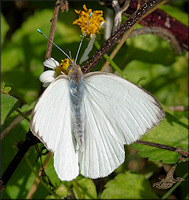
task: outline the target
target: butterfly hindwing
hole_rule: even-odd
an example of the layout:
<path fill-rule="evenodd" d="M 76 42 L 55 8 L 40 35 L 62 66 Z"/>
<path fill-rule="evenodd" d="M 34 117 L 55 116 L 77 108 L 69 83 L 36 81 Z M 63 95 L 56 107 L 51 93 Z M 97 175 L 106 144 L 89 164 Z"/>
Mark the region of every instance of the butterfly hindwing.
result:
<path fill-rule="evenodd" d="M 114 130 L 112 130 L 111 124 L 107 123 L 107 119 L 104 115 L 104 113 L 99 110 L 98 107 L 92 99 L 88 98 L 88 94 L 85 90 L 85 94 L 83 99 L 84 107 L 85 118 L 84 122 L 85 126 L 84 133 L 84 141 L 85 139 L 84 147 L 84 151 L 79 151 L 79 159 L 81 174 L 87 177 L 94 179 L 107 176 L 120 165 L 124 162 L 125 158 L 125 154 L 124 145 L 116 141 L 110 133 L 111 130 L 115 134 Z"/>

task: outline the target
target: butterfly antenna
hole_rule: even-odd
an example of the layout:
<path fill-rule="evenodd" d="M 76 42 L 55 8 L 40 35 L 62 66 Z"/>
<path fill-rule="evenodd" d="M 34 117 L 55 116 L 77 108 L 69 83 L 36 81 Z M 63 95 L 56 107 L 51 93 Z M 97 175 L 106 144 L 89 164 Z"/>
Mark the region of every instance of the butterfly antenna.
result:
<path fill-rule="evenodd" d="M 67 55 L 69 54 L 67 54 L 58 46 L 44 34 L 43 35 L 42 31 L 39 29 L 36 30 L 41 34 L 47 39 L 55 46 L 71 61 L 71 63 L 73 63 L 72 59 Z"/>
<path fill-rule="evenodd" d="M 69 57 L 72 59 L 71 51 L 68 49 L 69 53 Z"/>
<path fill-rule="evenodd" d="M 88 31 L 89 23 L 92 15 L 92 11 L 89 16 L 89 18 L 86 31 L 85 32 L 83 35 L 83 36 L 79 45 L 78 49 L 75 60 L 75 64 L 77 61 L 77 60 L 81 47 L 81 46 L 83 42 L 83 40 L 86 35 L 87 29 Z"/>

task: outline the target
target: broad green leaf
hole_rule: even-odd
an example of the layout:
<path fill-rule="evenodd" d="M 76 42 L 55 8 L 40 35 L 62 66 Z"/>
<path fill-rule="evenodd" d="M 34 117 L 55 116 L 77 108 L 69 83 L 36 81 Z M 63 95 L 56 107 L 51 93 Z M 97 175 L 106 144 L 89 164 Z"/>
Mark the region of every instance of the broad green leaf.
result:
<path fill-rule="evenodd" d="M 141 140 L 146 141 L 158 143 L 174 147 L 187 148 L 188 148 L 188 131 L 187 124 L 186 122 L 182 120 L 182 121 L 172 115 L 168 112 L 166 112 L 166 116 L 165 118 L 158 126 L 154 128 L 145 135 L 143 136 Z M 130 146 L 139 151 L 139 155 L 142 157 L 149 158 L 150 161 L 162 161 L 162 162 L 171 164 L 176 162 L 180 156 L 181 155 L 171 151 L 158 148 L 140 144 L 135 143 Z"/>
<path fill-rule="evenodd" d="M 153 192 L 147 179 L 145 179 L 143 175 L 138 174 L 130 172 L 131 171 L 127 171 L 124 173 L 118 174 L 114 179 L 109 181 L 105 186 L 105 188 L 103 192 L 102 191 L 101 199 L 158 199 L 158 198 L 154 192 Z"/>
<path fill-rule="evenodd" d="M 94 183 L 91 179 L 87 178 L 83 178 L 78 181 L 77 182 L 79 189 L 83 197 L 83 199 L 95 199 L 97 198 L 97 194 L 96 187 Z M 74 188 L 73 187 L 74 196 L 75 194 L 76 198 L 78 198 L 77 194 Z"/>
<path fill-rule="evenodd" d="M 18 100 L 12 96 L 3 94 L 1 94 L 1 126 L 4 123 L 5 119 L 9 117 L 12 112 L 17 108 L 18 108 L 19 104 Z"/>

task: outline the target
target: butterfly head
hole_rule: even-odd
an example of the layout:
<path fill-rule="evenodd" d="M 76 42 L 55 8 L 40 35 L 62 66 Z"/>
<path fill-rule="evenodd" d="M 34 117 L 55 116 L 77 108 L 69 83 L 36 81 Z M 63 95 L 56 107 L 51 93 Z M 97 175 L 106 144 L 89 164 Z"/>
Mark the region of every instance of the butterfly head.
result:
<path fill-rule="evenodd" d="M 83 73 L 82 73 L 81 68 L 77 63 L 76 65 L 75 61 L 71 62 L 70 63 L 70 64 L 68 68 L 68 74 L 69 78 L 77 77 L 80 76 L 78 77 L 83 77 Z"/>
<path fill-rule="evenodd" d="M 70 60 L 67 58 L 63 59 L 62 59 L 60 64 L 59 65 L 56 69 L 56 72 L 60 75 L 64 74 L 67 75 L 73 71 L 76 70 L 82 71 L 81 70 L 80 66 L 76 64 L 76 62 L 72 59 Z"/>

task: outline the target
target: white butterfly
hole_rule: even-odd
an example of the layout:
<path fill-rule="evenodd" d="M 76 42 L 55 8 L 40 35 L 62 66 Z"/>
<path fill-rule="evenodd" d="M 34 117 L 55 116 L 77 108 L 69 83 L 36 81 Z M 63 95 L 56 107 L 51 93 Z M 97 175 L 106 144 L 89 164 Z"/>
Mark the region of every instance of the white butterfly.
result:
<path fill-rule="evenodd" d="M 113 74 L 101 72 L 94 72 L 83 74 L 79 66 L 74 63 L 72 65 L 73 71 L 66 75 L 61 75 L 52 82 L 38 100 L 33 110 L 31 120 L 30 128 L 34 135 L 38 137 L 45 145 L 48 150 L 54 152 L 54 164 L 55 170 L 61 180 L 69 181 L 77 177 L 79 173 L 79 166 L 83 176 L 94 179 L 107 176 L 123 163 L 125 159 L 124 145 L 133 143 L 155 126 L 159 124 L 163 119 L 165 115 L 164 111 L 159 103 L 150 93 L 126 80 Z"/>

